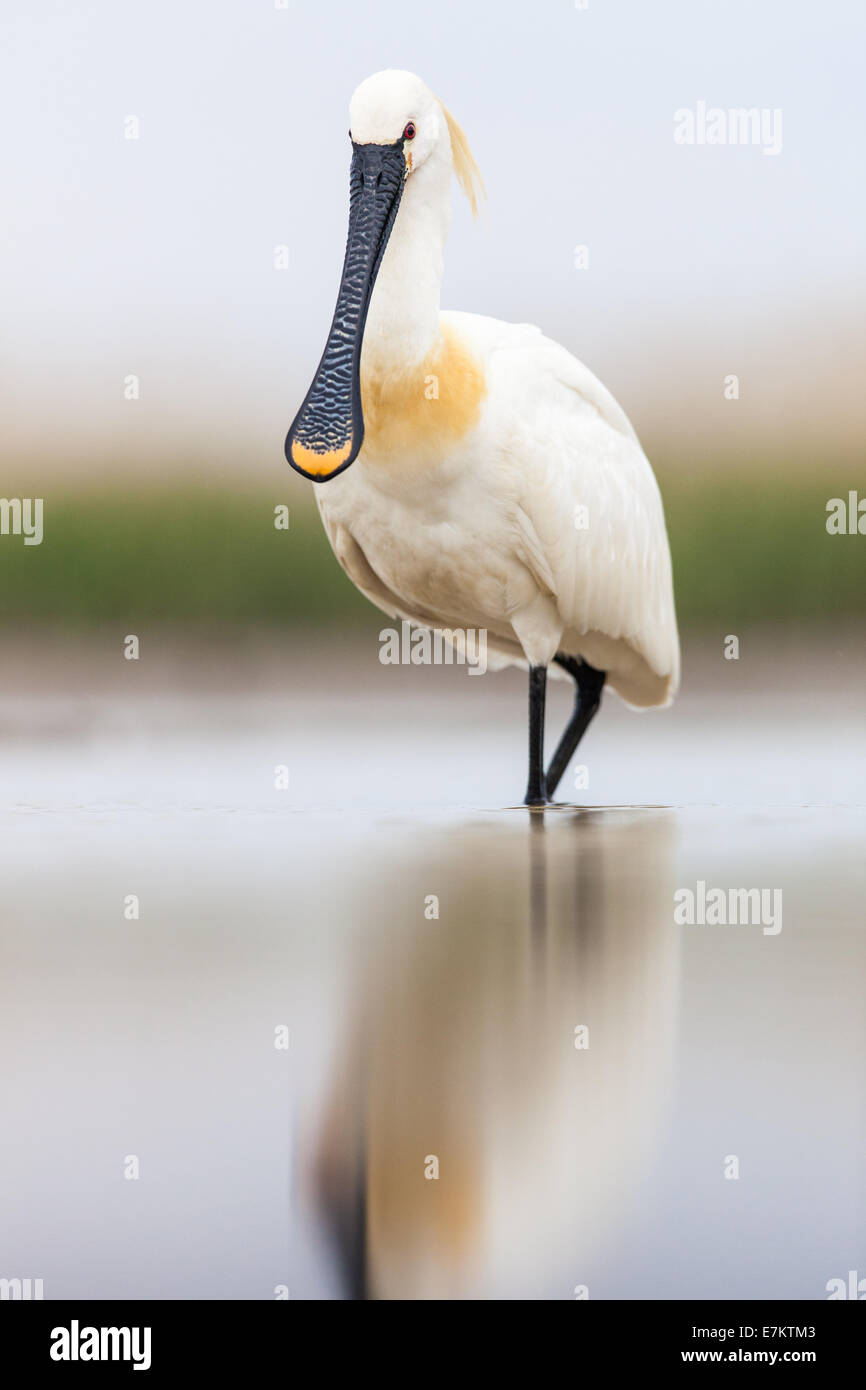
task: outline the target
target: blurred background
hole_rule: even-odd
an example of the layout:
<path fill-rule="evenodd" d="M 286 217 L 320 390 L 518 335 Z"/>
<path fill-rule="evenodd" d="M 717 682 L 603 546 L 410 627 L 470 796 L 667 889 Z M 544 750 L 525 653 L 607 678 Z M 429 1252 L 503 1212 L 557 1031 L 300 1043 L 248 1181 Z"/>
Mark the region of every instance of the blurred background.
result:
<path fill-rule="evenodd" d="M 311 507 L 311 489 L 285 466 L 281 443 L 322 351 L 339 279 L 347 220 L 347 100 L 362 77 L 389 65 L 418 71 L 463 122 L 488 185 L 488 217 L 477 227 L 456 189 L 442 304 L 539 326 L 586 362 L 626 408 L 661 479 L 669 517 L 681 618 L 693 626 L 862 614 L 864 547 L 825 536 L 826 501 L 855 487 L 864 422 L 864 115 L 859 82 L 864 16 L 853 0 L 830 0 L 820 18 L 807 3 L 604 3 L 440 3 L 432 10 L 381 0 L 363 13 L 347 2 L 204 0 L 26 5 L 10 0 L 1 111 L 9 135 L 0 157 L 7 212 L 3 234 L 2 443 L 4 494 L 45 497 L 45 546 L 0 546 L 0 601 L 6 622 L 158 621 L 360 625 L 379 621 L 334 566 Z M 674 113 L 698 104 L 781 110 L 781 150 L 674 143 Z M 292 506 L 292 537 L 273 532 L 273 506 Z M 728 377 L 738 378 L 738 399 L 725 398 Z"/>
<path fill-rule="evenodd" d="M 576 1297 L 825 1297 L 826 1281 L 866 1267 L 863 873 L 865 537 L 827 534 L 827 501 L 866 491 L 863 12 L 854 2 L 588 0 L 303 3 L 299 0 L 7 2 L 0 102 L 4 204 L 0 362 L 2 496 L 44 499 L 43 544 L 0 535 L 0 950 L 3 1140 L 0 1157 L 0 1278 L 43 1277 L 48 1297 Z M 389 66 L 416 70 L 463 123 L 488 186 L 487 213 L 477 225 L 456 188 L 442 305 L 540 325 L 599 375 L 628 413 L 657 472 L 665 501 L 684 651 L 683 695 L 671 711 L 637 716 L 608 696 L 562 795 L 581 803 L 534 818 L 515 808 L 525 779 L 525 675 L 380 665 L 378 632 L 390 622 L 356 593 L 330 553 L 307 485 L 285 465 L 282 441 L 320 357 L 339 281 L 347 219 L 349 95 L 366 75 Z M 672 893 L 697 882 L 783 888 L 786 921 L 781 934 L 675 925 Z M 676 144 L 674 113 L 700 104 L 781 111 L 781 148 Z M 569 712 L 567 688 L 549 695 L 550 740 Z M 574 1027 L 588 1025 L 591 1052 L 574 1051 Z M 428 1154 L 442 1160 L 439 1184 L 423 1176 Z M 123 1177 L 128 1154 L 141 1158 L 141 1181 Z M 139 661 L 123 659 L 127 634 L 140 638 Z"/>

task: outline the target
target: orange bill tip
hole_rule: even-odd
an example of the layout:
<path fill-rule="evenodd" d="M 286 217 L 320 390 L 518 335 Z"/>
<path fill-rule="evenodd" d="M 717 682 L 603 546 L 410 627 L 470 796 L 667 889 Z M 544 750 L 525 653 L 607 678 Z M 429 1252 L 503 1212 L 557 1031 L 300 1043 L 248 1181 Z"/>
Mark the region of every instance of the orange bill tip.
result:
<path fill-rule="evenodd" d="M 291 462 L 296 469 L 309 477 L 319 480 L 324 480 L 339 470 L 349 457 L 352 449 L 351 439 L 338 449 L 318 452 L 293 439 L 291 443 Z"/>

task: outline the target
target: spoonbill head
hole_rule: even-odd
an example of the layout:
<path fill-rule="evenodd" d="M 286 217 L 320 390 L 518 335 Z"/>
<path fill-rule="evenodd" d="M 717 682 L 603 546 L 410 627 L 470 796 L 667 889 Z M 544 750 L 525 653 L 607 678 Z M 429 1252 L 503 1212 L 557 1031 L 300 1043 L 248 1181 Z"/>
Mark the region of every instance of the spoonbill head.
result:
<path fill-rule="evenodd" d="M 460 127 L 420 79 L 408 72 L 390 71 L 369 77 L 354 93 L 350 106 L 351 161 L 349 226 L 342 278 L 329 338 L 312 384 L 285 440 L 287 459 L 298 472 L 316 482 L 326 482 L 351 465 L 362 448 L 365 429 L 360 374 L 362 348 L 371 296 L 405 196 L 406 204 L 390 259 L 395 274 L 411 292 L 413 275 L 421 275 L 437 288 L 441 273 L 441 248 L 433 253 L 433 264 L 423 265 L 417 253 L 424 243 L 422 212 L 440 221 L 443 243 L 449 215 L 448 188 L 453 170 L 476 208 L 475 182 L 481 180 Z M 399 342 L 402 325 L 399 311 L 388 324 L 391 352 L 411 355 L 413 344 Z"/>
<path fill-rule="evenodd" d="M 440 309 L 440 290 L 453 174 L 475 210 L 484 186 L 462 128 L 425 84 L 410 72 L 386 71 L 366 79 L 352 96 L 349 224 L 343 271 L 331 328 L 318 368 L 285 440 L 290 465 L 315 484 L 320 512 L 337 559 L 360 590 L 389 616 L 445 632 L 459 646 L 469 631 L 487 633 L 488 664 L 529 666 L 529 773 L 526 804 L 546 804 L 600 703 L 605 682 L 633 707 L 668 704 L 678 689 L 679 651 L 669 550 L 659 487 L 629 420 L 604 386 L 573 356 L 533 326 Z M 547 670 L 575 680 L 575 709 L 545 774 L 543 757 Z"/>

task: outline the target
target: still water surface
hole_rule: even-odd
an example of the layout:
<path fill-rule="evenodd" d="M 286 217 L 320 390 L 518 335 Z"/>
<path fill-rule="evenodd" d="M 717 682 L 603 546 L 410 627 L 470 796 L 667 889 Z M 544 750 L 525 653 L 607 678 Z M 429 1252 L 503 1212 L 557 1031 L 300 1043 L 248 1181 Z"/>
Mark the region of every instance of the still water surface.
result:
<path fill-rule="evenodd" d="M 280 1285 L 294 1297 L 562 1298 L 825 1297 L 826 1281 L 866 1267 L 864 978 L 866 966 L 862 735 L 853 704 L 817 735 L 810 703 L 689 697 L 664 716 L 633 716 L 612 701 L 585 744 L 592 806 L 531 815 L 512 806 L 524 780 L 520 679 L 483 697 L 451 674 L 447 688 L 410 697 L 406 683 L 359 692 L 337 682 L 244 695 L 9 697 L 3 705 L 2 882 L 0 1277 L 43 1278 L 46 1297 L 272 1298 Z M 673 894 L 702 880 L 708 887 L 781 889 L 781 926 L 678 924 Z M 274 788 L 276 765 L 288 767 L 289 790 Z M 139 900 L 138 920 L 123 915 L 130 894 Z M 123 1176 L 136 1155 L 139 1179 Z"/>

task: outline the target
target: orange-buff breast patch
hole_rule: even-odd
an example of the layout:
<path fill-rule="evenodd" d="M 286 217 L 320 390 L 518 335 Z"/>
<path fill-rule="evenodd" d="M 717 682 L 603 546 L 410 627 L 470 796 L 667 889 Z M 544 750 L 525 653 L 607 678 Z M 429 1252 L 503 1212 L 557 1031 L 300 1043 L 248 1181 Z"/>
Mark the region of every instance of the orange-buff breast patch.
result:
<path fill-rule="evenodd" d="M 374 459 L 395 454 L 441 453 L 467 434 L 477 424 L 486 390 L 484 371 L 449 327 L 443 327 L 440 342 L 423 362 L 410 368 L 384 372 L 365 372 L 362 364 L 361 387 L 365 428 L 364 454 Z"/>

